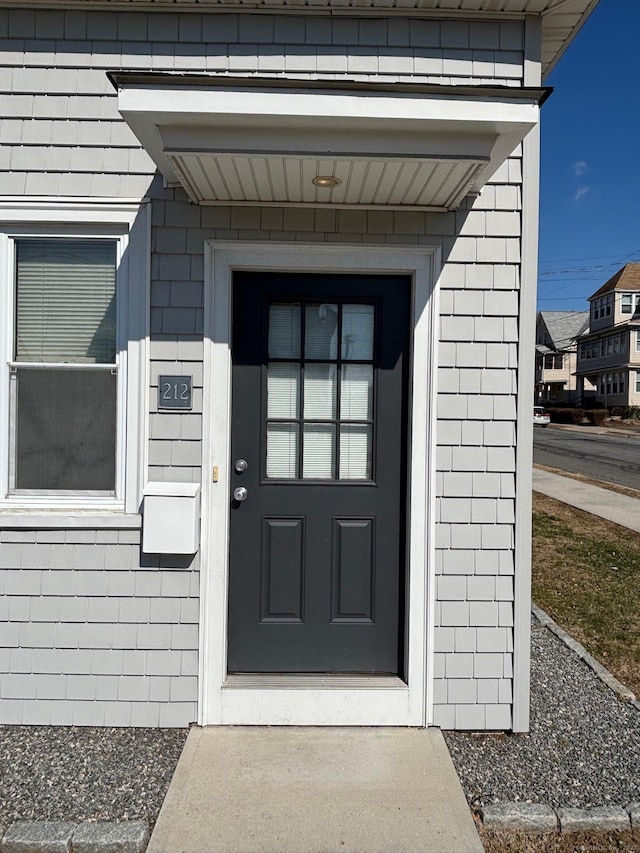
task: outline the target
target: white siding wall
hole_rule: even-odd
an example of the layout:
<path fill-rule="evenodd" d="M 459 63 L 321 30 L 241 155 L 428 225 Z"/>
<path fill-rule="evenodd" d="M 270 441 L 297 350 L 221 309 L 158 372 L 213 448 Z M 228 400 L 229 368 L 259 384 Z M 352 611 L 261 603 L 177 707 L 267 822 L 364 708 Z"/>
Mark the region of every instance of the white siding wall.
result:
<path fill-rule="evenodd" d="M 203 279 L 204 239 L 306 241 L 441 245 L 445 264 L 441 279 L 437 454 L 437 566 L 435 724 L 450 728 L 508 728 L 511 723 L 514 575 L 515 421 L 522 182 L 520 152 L 516 152 L 475 201 L 468 200 L 456 214 L 312 209 L 194 207 L 177 191 L 163 189 L 151 163 L 117 113 L 115 93 L 104 72 L 117 69 L 226 71 L 235 74 L 522 85 L 523 39 L 521 24 L 249 15 L 93 13 L 0 11 L 0 93 L 0 171 L 2 194 L 152 197 L 151 402 L 149 480 L 199 481 L 201 477 Z M 184 724 L 195 718 L 197 633 L 197 565 L 176 569 L 141 564 L 131 532 L 84 532 L 57 531 L 2 531 L 1 609 L 9 627 L 0 626 L 1 721 Z M 155 412 L 157 374 L 177 372 L 194 375 L 194 410 L 187 415 Z M 65 695 L 47 695 L 56 691 L 49 667 L 53 668 Z"/>

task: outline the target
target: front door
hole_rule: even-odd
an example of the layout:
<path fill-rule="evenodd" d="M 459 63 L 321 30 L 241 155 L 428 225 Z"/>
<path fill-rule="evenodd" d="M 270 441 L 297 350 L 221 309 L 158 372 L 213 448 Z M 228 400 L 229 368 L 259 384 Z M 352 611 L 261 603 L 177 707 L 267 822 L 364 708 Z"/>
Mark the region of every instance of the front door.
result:
<path fill-rule="evenodd" d="M 386 276 L 236 272 L 233 277 L 231 492 L 227 671 L 231 673 L 371 673 L 402 674 L 404 581 L 404 520 L 406 477 L 406 425 L 410 279 L 405 276 Z"/>

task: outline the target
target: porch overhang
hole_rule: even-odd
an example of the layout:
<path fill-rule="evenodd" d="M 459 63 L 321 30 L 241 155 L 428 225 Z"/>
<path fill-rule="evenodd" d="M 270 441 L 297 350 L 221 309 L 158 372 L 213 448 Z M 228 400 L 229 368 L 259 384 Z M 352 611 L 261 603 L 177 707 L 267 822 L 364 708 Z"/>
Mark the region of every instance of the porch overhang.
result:
<path fill-rule="evenodd" d="M 549 90 L 541 88 L 434 86 L 415 84 L 365 84 L 322 81 L 234 78 L 209 75 L 123 73 L 109 75 L 118 92 L 118 109 L 169 184 L 182 186 L 190 199 L 197 204 L 305 206 L 447 211 L 456 209 L 467 194 L 477 193 L 538 122 L 539 108 Z"/>

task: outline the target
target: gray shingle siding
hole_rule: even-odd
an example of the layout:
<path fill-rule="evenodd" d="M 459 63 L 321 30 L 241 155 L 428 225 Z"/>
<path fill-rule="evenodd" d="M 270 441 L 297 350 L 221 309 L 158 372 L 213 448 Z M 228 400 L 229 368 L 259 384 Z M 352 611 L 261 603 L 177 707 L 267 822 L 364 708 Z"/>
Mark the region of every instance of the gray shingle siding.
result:
<path fill-rule="evenodd" d="M 0 183 L 4 195 L 152 198 L 149 481 L 201 481 L 204 240 L 210 239 L 439 245 L 442 251 L 438 393 L 434 724 L 449 728 L 508 728 L 511 724 L 514 578 L 515 427 L 522 181 L 521 152 L 516 150 L 477 199 L 467 199 L 456 213 L 213 207 L 198 208 L 186 202 L 181 191 L 163 188 L 151 162 L 117 112 L 117 100 L 106 70 L 213 71 L 259 76 L 522 85 L 523 37 L 520 23 L 365 19 L 240 14 L 153 14 L 0 10 Z M 140 559 L 139 532 L 124 530 L 0 530 L 0 722 L 126 725 L 184 725 L 197 718 L 199 558 L 173 567 L 163 559 Z M 187 414 L 157 413 L 157 375 L 184 372 L 194 377 L 193 409 Z"/>
<path fill-rule="evenodd" d="M 198 559 L 172 566 L 170 558 L 146 557 L 141 567 L 138 532 L 119 530 L 0 530 L 0 723 L 164 726 L 183 725 L 196 719 L 198 648 Z"/>
<path fill-rule="evenodd" d="M 325 18 L 240 14 L 145 14 L 34 10 L 3 10 L 0 20 L 0 137 L 2 141 L 0 175 L 4 194 L 137 198 L 146 194 L 155 167 L 117 111 L 117 98 L 105 72 L 118 70 L 171 71 L 213 71 L 238 75 L 388 81 L 418 81 L 430 83 L 522 85 L 523 31 L 518 23 Z"/>

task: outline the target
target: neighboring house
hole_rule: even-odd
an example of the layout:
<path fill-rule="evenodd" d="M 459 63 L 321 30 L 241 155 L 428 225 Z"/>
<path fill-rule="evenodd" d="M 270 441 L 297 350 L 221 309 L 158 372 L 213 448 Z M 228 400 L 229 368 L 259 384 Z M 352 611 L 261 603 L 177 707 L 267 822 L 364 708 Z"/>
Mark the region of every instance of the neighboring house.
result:
<path fill-rule="evenodd" d="M 607 408 L 618 406 L 640 406 L 640 263 L 628 263 L 590 297 L 590 332 L 580 342 L 578 354 L 577 374 L 578 382 L 592 382 L 596 389 L 596 400 Z"/>
<path fill-rule="evenodd" d="M 576 379 L 577 349 L 577 339 L 589 330 L 589 312 L 576 312 L 568 311 L 550 312 L 544 311 L 538 313 L 536 323 L 535 390 L 535 403 L 565 403 L 573 405 L 584 403 L 584 396 L 595 389 L 586 380 L 582 393 L 578 396 Z"/>
<path fill-rule="evenodd" d="M 529 719 L 531 426 L 538 214 L 539 114 L 547 75 L 596 4 L 594 0 L 407 0 L 400 9 L 380 0 L 349 5 L 333 0 L 304 5 L 272 0 L 255 9 L 233 0 L 117 3 L 106 0 L 25 1 L 0 8 L 2 66 L 0 292 L 2 300 L 0 406 L 0 722 L 121 725 L 252 724 L 402 725 L 526 731 Z"/>

